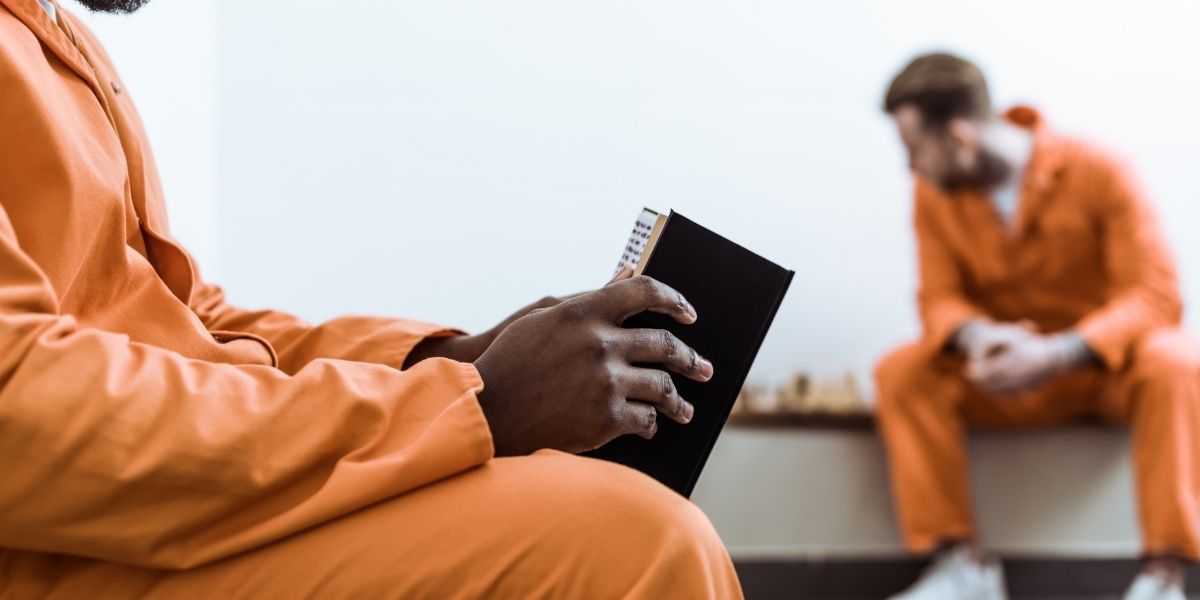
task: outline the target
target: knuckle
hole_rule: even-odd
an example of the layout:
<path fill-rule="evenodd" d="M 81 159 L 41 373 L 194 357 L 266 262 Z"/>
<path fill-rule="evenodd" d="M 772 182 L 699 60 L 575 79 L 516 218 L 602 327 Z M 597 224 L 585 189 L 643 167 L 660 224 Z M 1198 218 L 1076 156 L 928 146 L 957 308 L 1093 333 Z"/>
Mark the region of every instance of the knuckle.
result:
<path fill-rule="evenodd" d="M 597 335 L 594 340 L 592 346 L 597 359 L 605 360 L 619 353 L 619 342 L 611 337 L 602 335 Z"/>
<path fill-rule="evenodd" d="M 645 412 L 645 416 L 643 418 L 642 416 L 644 429 L 646 431 L 651 435 L 657 431 L 658 424 L 657 421 L 657 412 L 651 406 L 650 408 Z"/>
<path fill-rule="evenodd" d="M 658 295 L 659 291 L 659 285 L 657 281 L 647 276 L 642 275 L 633 279 L 641 292 L 651 297 Z"/>
<path fill-rule="evenodd" d="M 621 386 L 620 378 L 616 372 L 611 369 L 606 369 L 601 380 L 601 388 L 603 393 L 611 404 L 617 404 L 614 400 L 619 396 L 618 392 Z"/>
<path fill-rule="evenodd" d="M 675 357 L 677 350 L 676 337 L 667 330 L 658 330 L 658 337 L 659 349 L 664 359 L 668 361 Z"/>
<path fill-rule="evenodd" d="M 675 392 L 675 388 L 672 377 L 666 372 L 660 372 L 660 386 L 663 400 L 667 400 L 671 399 Z"/>
<path fill-rule="evenodd" d="M 548 308 L 556 306 L 562 302 L 556 297 L 552 296 L 546 296 L 539 300 L 534 304 L 535 308 Z"/>

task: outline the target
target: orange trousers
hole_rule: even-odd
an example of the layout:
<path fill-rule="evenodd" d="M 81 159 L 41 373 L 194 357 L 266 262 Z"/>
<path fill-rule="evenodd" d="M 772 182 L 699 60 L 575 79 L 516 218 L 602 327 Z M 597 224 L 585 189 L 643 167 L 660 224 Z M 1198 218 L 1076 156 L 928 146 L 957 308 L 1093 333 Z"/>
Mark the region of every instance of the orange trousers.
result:
<path fill-rule="evenodd" d="M 928 552 L 943 542 L 974 537 L 975 531 L 969 496 L 968 463 L 964 435 L 966 426 L 997 429 L 1061 424 L 1093 416 L 1108 422 L 1126 424 L 1132 429 L 1133 462 L 1139 518 L 1145 555 L 1175 554 L 1192 560 L 1200 560 L 1200 538 L 1197 531 L 1200 500 L 1200 343 L 1178 330 L 1166 329 L 1151 333 L 1136 344 L 1129 367 L 1117 373 L 1092 368 L 1063 376 L 1031 392 L 1011 398 L 988 397 L 975 389 L 962 375 L 963 360 L 946 356 L 934 357 L 916 345 L 904 346 L 884 358 L 876 368 L 877 419 L 889 460 L 894 498 L 905 543 L 912 552 Z"/>
<path fill-rule="evenodd" d="M 544 450 L 529 457 L 495 459 L 484 466 L 416 490 L 258 549 L 187 571 L 158 571 L 73 557 L 11 551 L 0 554 L 0 581 L 9 580 L 14 598 L 449 598 L 741 598 L 740 586 L 729 557 L 707 518 L 692 503 L 638 472 L 610 463 Z"/>

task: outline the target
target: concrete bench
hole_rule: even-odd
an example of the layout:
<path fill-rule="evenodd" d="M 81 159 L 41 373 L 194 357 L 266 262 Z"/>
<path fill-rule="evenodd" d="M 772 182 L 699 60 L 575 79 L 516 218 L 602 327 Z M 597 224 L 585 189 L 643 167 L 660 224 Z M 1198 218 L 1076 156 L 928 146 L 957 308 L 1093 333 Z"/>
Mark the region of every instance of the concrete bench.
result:
<path fill-rule="evenodd" d="M 731 551 L 750 597 L 876 598 L 897 590 L 915 578 L 923 562 L 905 556 L 890 499 L 884 453 L 868 418 L 840 424 L 835 420 L 802 427 L 726 427 L 692 496 L 708 515 Z M 1005 557 L 1011 597 L 1116 596 L 1135 572 L 1139 541 L 1135 516 L 1127 431 L 1092 424 L 1030 431 L 972 433 L 969 441 L 976 512 L 985 544 Z M 1200 574 L 1193 573 L 1191 586 L 1200 583 Z"/>
<path fill-rule="evenodd" d="M 694 493 L 694 499 L 706 512 L 736 557 L 830 557 L 904 554 L 891 505 L 883 449 L 870 426 L 842 428 L 756 428 L 728 426 L 721 436 Z M 971 433 L 970 442 L 974 500 L 982 536 L 989 547 L 1006 554 L 1065 555 L 1099 557 L 1133 557 L 1139 549 L 1131 477 L 1128 433 L 1122 429 L 1082 425 L 1032 431 Z"/>

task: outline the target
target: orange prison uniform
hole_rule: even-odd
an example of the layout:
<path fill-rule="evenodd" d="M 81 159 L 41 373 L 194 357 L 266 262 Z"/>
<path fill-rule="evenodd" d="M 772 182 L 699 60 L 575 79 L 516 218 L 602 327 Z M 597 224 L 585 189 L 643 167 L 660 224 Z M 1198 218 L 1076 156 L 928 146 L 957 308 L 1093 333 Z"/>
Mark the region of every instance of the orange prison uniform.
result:
<path fill-rule="evenodd" d="M 737 597 L 740 591 L 730 560 L 708 521 L 693 504 L 639 473 L 613 464 L 547 451 L 529 457 L 494 459 L 491 434 L 476 398 L 483 384 L 474 366 L 436 358 L 399 371 L 409 350 L 427 336 L 452 335 L 443 327 L 404 320 L 348 316 L 314 327 L 279 312 L 243 310 L 226 304 L 219 289 L 199 279 L 193 262 L 170 236 L 154 161 L 131 98 L 99 43 L 78 19 L 60 10 L 61 28 L 35 0 L 0 0 L 0 382 L 0 598 L 209 597 Z"/>
<path fill-rule="evenodd" d="M 975 534 L 969 499 L 964 425 L 998 428 L 1058 424 L 1089 416 L 1131 426 L 1139 519 L 1147 554 L 1170 553 L 1200 559 L 1197 517 L 1200 480 L 1200 344 L 1178 329 L 1181 310 L 1175 267 L 1148 204 L 1124 167 L 1088 145 L 1051 133 L 1034 110 L 1020 106 L 1006 113 L 1009 121 L 1032 131 L 1036 139 L 1012 229 L 1001 222 L 987 197 L 967 189 L 945 194 L 925 181 L 917 181 L 914 215 L 920 277 L 918 304 L 924 327 L 923 340 L 890 353 L 876 368 L 878 423 L 888 454 L 901 527 L 909 549 L 924 552 L 942 542 Z M 969 319 L 981 317 L 1008 322 L 1029 320 L 1045 333 L 1075 328 L 1097 354 L 1102 365 L 1065 375 L 1036 390 L 1013 398 L 994 398 L 975 389 L 962 377 L 963 362 L 945 350 L 952 333 Z"/>

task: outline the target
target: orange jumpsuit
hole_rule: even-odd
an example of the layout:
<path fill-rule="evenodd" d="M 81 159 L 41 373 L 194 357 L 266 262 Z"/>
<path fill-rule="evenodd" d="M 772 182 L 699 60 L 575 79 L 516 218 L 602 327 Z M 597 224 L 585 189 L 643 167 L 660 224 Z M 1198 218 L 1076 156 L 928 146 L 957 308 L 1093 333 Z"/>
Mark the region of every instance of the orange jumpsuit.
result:
<path fill-rule="evenodd" d="M 1005 118 L 1032 131 L 1036 139 L 1015 222 L 1010 229 L 1000 221 L 987 197 L 965 189 L 947 195 L 924 181 L 917 181 L 914 215 L 920 277 L 918 304 L 925 331 L 922 341 L 893 351 L 876 369 L 878 423 L 889 457 L 893 489 L 905 542 L 912 551 L 927 551 L 943 541 L 974 536 L 964 438 L 964 426 L 999 428 L 1058 424 L 1088 417 L 1131 426 L 1139 518 L 1147 554 L 1171 553 L 1198 560 L 1197 508 L 1200 497 L 1200 344 L 1178 329 L 1181 307 L 1174 264 L 1148 205 L 1124 167 L 1097 150 L 1049 131 L 1036 111 L 1017 106 Z M 947 341 L 958 327 L 975 316 L 1002 321 L 1030 320 L 1046 333 L 1075 328 L 1100 358 L 1102 365 L 1063 376 L 1034 391 L 1011 398 L 990 397 L 974 388 L 962 376 L 963 361 L 946 352 Z"/>
<path fill-rule="evenodd" d="M 153 158 L 131 99 L 100 45 L 82 23 L 63 10 L 54 24 L 36 0 L 0 0 L 0 418 L 0 597 L 380 597 L 543 596 L 735 597 L 741 593 L 728 556 L 708 521 L 692 504 L 640 473 L 609 463 L 544 450 L 530 457 L 494 459 L 490 432 L 476 397 L 483 384 L 473 365 L 433 358 L 401 372 L 408 351 L 425 337 L 455 334 L 443 327 L 399 319 L 347 317 L 313 327 L 285 313 L 243 310 L 226 304 L 219 289 L 199 279 L 193 260 L 171 239 Z"/>

